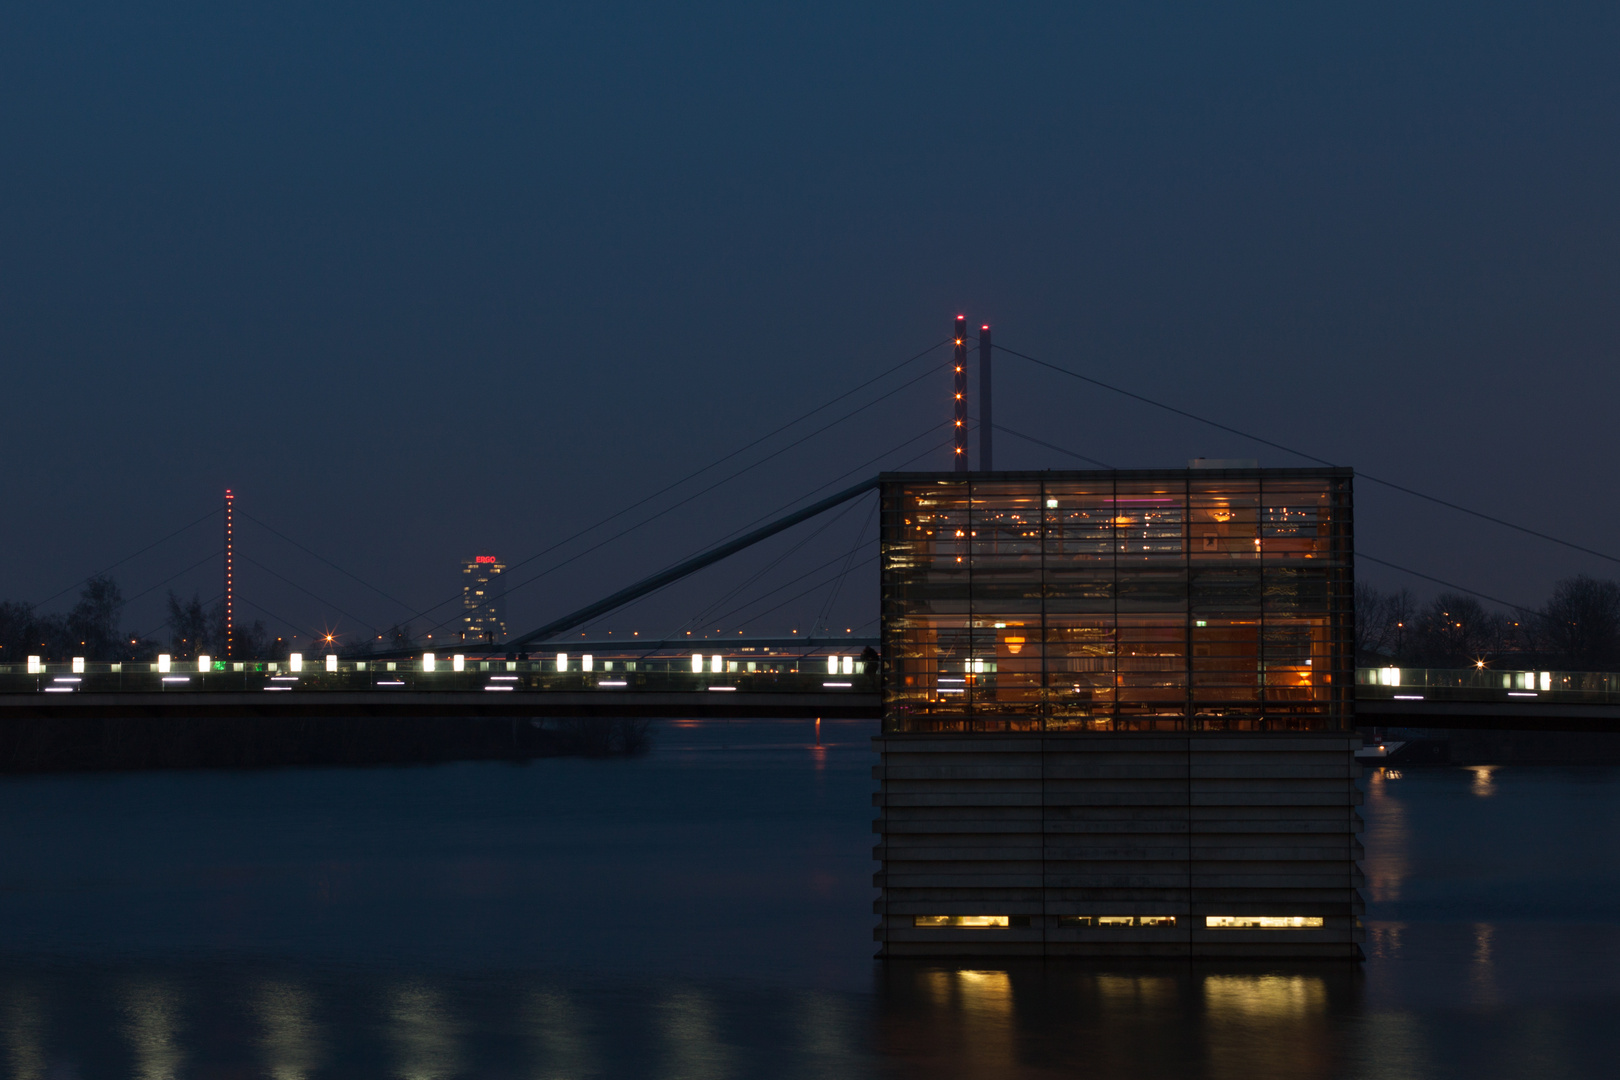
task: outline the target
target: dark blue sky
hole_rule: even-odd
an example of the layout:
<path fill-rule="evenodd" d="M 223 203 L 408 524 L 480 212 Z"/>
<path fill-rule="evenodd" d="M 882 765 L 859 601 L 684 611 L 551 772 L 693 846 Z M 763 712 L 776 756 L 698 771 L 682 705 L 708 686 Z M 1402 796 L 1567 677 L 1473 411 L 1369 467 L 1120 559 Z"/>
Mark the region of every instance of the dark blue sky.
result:
<path fill-rule="evenodd" d="M 231 485 L 247 510 L 406 602 L 424 606 L 457 590 L 456 560 L 481 549 L 515 560 L 661 487 L 944 336 L 956 309 L 996 326 L 1000 342 L 1320 454 L 1605 550 L 1619 548 L 1611 459 L 1620 294 L 1620 11 L 1610 4 L 1043 5 L 538 5 L 172 3 L 149 8 L 60 2 L 0 10 L 0 354 L 5 416 L 0 596 L 39 599 L 207 512 Z M 943 355 L 938 375 L 513 597 L 514 630 L 613 589 L 848 471 L 950 414 Z M 1197 454 L 1297 461 L 1007 359 L 998 370 L 998 421 L 1119 466 L 1170 466 Z M 1515 600 L 1538 602 L 1556 576 L 1606 565 L 1363 484 L 1357 541 L 1364 550 Z M 245 594 L 301 627 L 385 625 L 406 612 L 269 536 L 247 533 L 253 557 L 323 596 L 325 604 L 244 566 Z M 117 570 L 129 595 L 204 557 L 218 542 L 211 524 Z M 601 626 L 666 630 L 737 578 L 728 568 Z M 864 507 L 793 557 L 761 591 L 851 546 Z M 834 609 L 845 623 L 875 616 L 873 575 L 853 575 Z M 1064 467 L 1067 460 L 1002 436 L 999 466 Z M 754 631 L 808 625 L 822 593 L 749 626 Z M 218 572 L 209 565 L 174 583 L 212 597 Z M 132 623 L 154 622 L 161 590 L 131 607 Z M 1363 577 L 1392 586 L 1397 575 L 1364 565 Z"/>

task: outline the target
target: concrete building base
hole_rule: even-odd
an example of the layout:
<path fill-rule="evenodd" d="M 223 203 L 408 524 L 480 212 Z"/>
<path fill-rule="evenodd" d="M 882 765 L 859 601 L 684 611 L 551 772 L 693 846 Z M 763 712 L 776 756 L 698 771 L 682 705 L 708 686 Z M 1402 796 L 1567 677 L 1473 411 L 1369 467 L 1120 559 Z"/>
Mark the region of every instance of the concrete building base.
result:
<path fill-rule="evenodd" d="M 987 957 L 1361 958 L 1359 803 L 1353 733 L 1048 733 L 878 736 L 876 819 L 879 956 Z M 1307 925 L 1272 928 L 1225 928 L 1209 925 L 1211 919 L 1296 919 Z M 997 925 L 982 928 L 948 923 L 988 918 Z"/>

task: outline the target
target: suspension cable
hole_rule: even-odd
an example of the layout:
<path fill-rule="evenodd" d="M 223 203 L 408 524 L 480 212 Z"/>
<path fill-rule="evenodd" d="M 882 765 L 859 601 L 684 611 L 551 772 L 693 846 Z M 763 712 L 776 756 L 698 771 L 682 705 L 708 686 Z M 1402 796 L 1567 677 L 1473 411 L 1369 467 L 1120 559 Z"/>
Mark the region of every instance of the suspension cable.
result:
<path fill-rule="evenodd" d="M 1336 467 L 1334 463 L 1303 451 L 1244 431 L 1080 373 L 994 343 L 992 348 L 1079 380 L 1243 438 L 1325 466 Z M 1395 482 L 1358 470 L 1355 475 L 1359 478 L 1504 527 L 1615 563 L 1620 563 L 1620 557 L 1563 539 L 1417 490 Z"/>

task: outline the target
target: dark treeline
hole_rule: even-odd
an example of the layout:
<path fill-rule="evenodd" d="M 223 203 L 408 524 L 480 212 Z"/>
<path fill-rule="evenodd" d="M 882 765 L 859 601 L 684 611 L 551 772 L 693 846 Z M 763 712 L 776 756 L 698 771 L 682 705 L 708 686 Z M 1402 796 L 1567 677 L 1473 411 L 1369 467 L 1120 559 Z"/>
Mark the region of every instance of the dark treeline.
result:
<path fill-rule="evenodd" d="M 1422 603 L 1407 587 L 1385 593 L 1368 584 L 1356 585 L 1356 643 L 1358 664 L 1448 668 L 1473 667 L 1482 661 L 1491 666 L 1519 666 L 1571 671 L 1620 671 L 1620 582 L 1581 575 L 1559 581 L 1540 609 L 1491 610 L 1471 595 L 1445 591 Z"/>
<path fill-rule="evenodd" d="M 109 576 L 99 575 L 87 581 L 75 605 L 65 614 L 43 613 L 24 601 L 0 601 L 0 663 L 21 663 L 34 654 L 49 662 L 62 662 L 78 656 L 94 662 L 151 660 L 164 651 L 181 660 L 201 655 L 224 657 L 224 611 L 222 602 L 207 608 L 196 595 L 187 602 L 170 591 L 168 598 L 168 619 L 156 629 L 145 632 L 127 630 L 121 623 L 125 602 L 117 582 Z M 271 637 L 260 621 L 248 626 L 237 625 L 234 635 L 236 656 L 241 659 L 276 659 L 289 651 L 285 643 Z"/>

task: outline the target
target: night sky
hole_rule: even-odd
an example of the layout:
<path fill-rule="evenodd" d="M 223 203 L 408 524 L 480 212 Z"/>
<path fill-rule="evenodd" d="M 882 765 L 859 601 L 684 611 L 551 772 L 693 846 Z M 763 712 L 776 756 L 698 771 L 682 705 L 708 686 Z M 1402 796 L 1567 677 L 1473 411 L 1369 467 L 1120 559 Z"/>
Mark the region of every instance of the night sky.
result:
<path fill-rule="evenodd" d="M 673 482 L 946 337 L 955 312 L 995 326 L 997 342 L 1319 455 L 1619 555 L 1612 463 L 1620 333 L 1620 9 L 1611 3 L 978 5 L 812 4 L 86 4 L 67 1 L 0 8 L 0 368 L 4 398 L 0 597 L 38 601 L 208 513 L 231 486 L 246 512 L 389 594 L 387 599 L 247 521 L 241 591 L 276 633 L 329 628 L 359 638 L 459 592 L 458 560 L 485 551 L 514 563 Z M 935 375 L 513 595 L 510 628 L 517 633 L 651 572 L 827 484 L 863 479 L 881 464 L 947 468 L 950 374 L 941 350 Z M 998 361 L 997 421 L 1119 467 L 1178 467 L 1193 455 L 1305 463 L 1009 358 Z M 1537 605 L 1559 576 L 1620 568 L 1362 483 L 1356 492 L 1360 549 L 1506 599 Z M 597 625 L 599 631 L 667 633 L 801 540 L 807 530 Z M 921 373 L 916 365 L 517 573 L 519 581 Z M 128 597 L 205 558 L 220 546 L 217 517 L 113 571 Z M 851 549 L 869 517 L 864 502 L 742 592 L 719 613 Z M 830 621 L 859 628 L 877 615 L 871 525 Z M 827 601 L 825 588 L 744 625 L 751 633 L 807 629 Z M 998 434 L 1001 468 L 1081 467 L 1063 456 Z M 219 592 L 217 560 L 171 582 L 208 600 Z M 160 622 L 164 586 L 129 606 L 134 629 Z M 1384 586 L 1434 587 L 1364 563 L 1359 576 Z"/>

